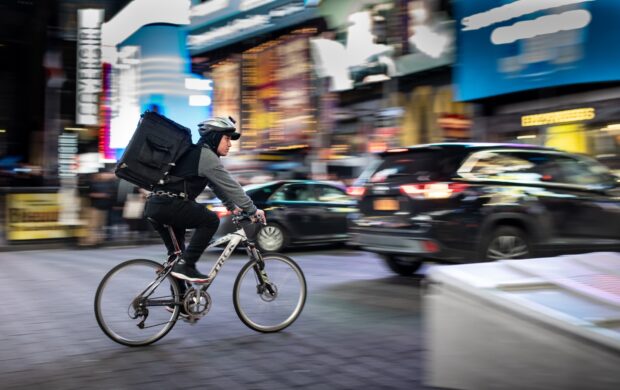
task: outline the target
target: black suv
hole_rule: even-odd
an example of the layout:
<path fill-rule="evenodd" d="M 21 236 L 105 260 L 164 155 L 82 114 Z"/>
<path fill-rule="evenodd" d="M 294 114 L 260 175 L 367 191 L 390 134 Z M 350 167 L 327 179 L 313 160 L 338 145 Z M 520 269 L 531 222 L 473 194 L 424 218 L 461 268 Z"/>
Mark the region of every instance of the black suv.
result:
<path fill-rule="evenodd" d="M 353 214 L 349 220 L 351 243 L 369 251 L 383 254 L 391 269 L 401 275 L 412 275 L 425 260 L 453 263 L 463 263 L 501 259 L 522 258 L 603 250 L 620 251 L 620 181 L 606 167 L 592 159 L 552 149 L 517 144 L 458 143 L 442 143 L 390 150 L 382 154 L 383 160 L 359 191 L 359 214 Z"/>

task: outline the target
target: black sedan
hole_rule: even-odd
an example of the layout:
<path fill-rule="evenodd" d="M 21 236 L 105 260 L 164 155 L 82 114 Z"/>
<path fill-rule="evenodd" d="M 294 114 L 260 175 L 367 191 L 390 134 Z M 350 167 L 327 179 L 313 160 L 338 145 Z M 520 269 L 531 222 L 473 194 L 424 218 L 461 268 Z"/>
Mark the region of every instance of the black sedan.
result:
<path fill-rule="evenodd" d="M 259 228 L 255 233 L 255 240 L 258 246 L 265 252 L 277 252 L 293 245 L 312 244 L 319 244 L 344 242 L 348 241 L 347 226 L 347 219 L 350 214 L 357 211 L 355 199 L 346 194 L 344 186 L 336 183 L 321 181 L 299 180 L 280 180 L 258 185 L 250 185 L 243 187 L 257 207 L 265 211 L 267 219 L 267 225 Z M 219 214 L 221 222 L 215 238 L 220 237 L 235 230 L 229 214 L 218 198 L 203 200 L 207 207 Z"/>

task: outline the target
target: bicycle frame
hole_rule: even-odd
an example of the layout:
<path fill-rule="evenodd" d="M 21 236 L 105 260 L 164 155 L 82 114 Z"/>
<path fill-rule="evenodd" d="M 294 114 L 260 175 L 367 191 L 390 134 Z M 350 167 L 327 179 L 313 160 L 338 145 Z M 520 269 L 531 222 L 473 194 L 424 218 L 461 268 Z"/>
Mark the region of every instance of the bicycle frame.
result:
<path fill-rule="evenodd" d="M 268 282 L 268 277 L 262 272 L 262 257 L 256 248 L 253 243 L 248 242 L 246 232 L 237 220 L 235 224 L 238 228 L 235 232 L 229 233 L 208 245 L 207 249 L 219 246 L 223 244 L 228 243 L 208 274 L 208 281 L 199 284 L 204 291 L 211 285 L 223 265 L 240 243 L 243 243 L 250 258 L 257 260 L 259 266 L 257 270 L 258 276 L 263 283 Z M 173 230 L 171 226 L 168 226 L 168 230 L 173 242 L 175 249 L 174 254 L 178 257 L 182 253 Z"/>
<path fill-rule="evenodd" d="M 179 285 L 170 274 L 173 268 L 183 256 L 172 227 L 166 225 L 174 245 L 174 253 L 163 262 L 144 259 L 132 259 L 119 264 L 107 273 L 100 283 L 95 296 L 95 311 L 97 322 L 106 335 L 118 343 L 130 346 L 138 346 L 150 344 L 164 337 L 179 319 L 194 324 L 208 313 L 213 302 L 207 290 L 225 263 L 240 244 L 244 246 L 249 258 L 238 273 L 233 289 L 233 303 L 239 319 L 251 329 L 265 333 L 277 332 L 287 327 L 296 320 L 304 306 L 307 293 L 306 282 L 302 271 L 293 259 L 277 254 L 267 254 L 264 258 L 253 241 L 247 237 L 244 221 L 259 222 L 249 216 L 236 214 L 231 217 L 236 230 L 210 243 L 207 248 L 225 246 L 204 282 L 187 284 L 187 289 L 181 289 L 185 284 Z M 284 265 L 284 299 L 272 305 L 266 306 L 280 297 L 279 285 L 268 280 L 269 266 L 273 261 L 275 275 L 282 275 L 281 269 Z M 143 292 L 134 296 L 134 285 L 116 274 L 134 277 L 142 287 L 144 282 L 149 286 L 137 288 Z M 110 301 L 120 296 L 130 298 L 129 308 Z M 300 289 L 295 293 L 295 285 L 290 290 L 288 281 L 290 273 Z M 143 334 L 136 334 L 133 325 L 141 329 L 156 328 Z M 293 310 L 289 316 L 281 316 L 281 308 Z M 270 306 L 274 311 L 271 320 L 262 315 L 268 312 Z M 154 297 L 150 298 L 165 279 L 163 289 Z M 130 273 L 126 270 L 141 270 L 141 274 Z M 257 313 L 254 307 L 258 304 L 260 308 Z M 169 318 L 165 311 L 172 313 Z M 123 324 L 128 317 L 130 321 Z M 152 278 L 153 270 L 156 276 Z"/>
<path fill-rule="evenodd" d="M 219 246 L 225 243 L 228 243 L 211 269 L 208 274 L 208 281 L 204 283 L 201 283 L 205 289 L 208 288 L 215 278 L 225 262 L 229 259 L 231 255 L 238 245 L 243 242 L 247 242 L 247 236 L 243 228 L 239 228 L 237 231 L 228 234 L 216 240 L 207 247 L 207 249 Z"/>

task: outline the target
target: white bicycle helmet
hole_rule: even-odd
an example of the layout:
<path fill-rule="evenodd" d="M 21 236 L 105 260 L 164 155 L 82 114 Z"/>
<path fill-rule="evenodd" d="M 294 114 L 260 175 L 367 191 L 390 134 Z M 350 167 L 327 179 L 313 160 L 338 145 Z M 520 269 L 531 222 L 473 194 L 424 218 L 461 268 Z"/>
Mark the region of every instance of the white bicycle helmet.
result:
<path fill-rule="evenodd" d="M 241 134 L 236 131 L 235 120 L 230 116 L 228 117 L 214 117 L 206 120 L 198 124 L 198 130 L 201 137 L 205 135 L 206 133 L 214 131 L 217 132 L 221 132 L 226 135 L 230 136 L 231 140 L 236 140 L 240 138 Z"/>

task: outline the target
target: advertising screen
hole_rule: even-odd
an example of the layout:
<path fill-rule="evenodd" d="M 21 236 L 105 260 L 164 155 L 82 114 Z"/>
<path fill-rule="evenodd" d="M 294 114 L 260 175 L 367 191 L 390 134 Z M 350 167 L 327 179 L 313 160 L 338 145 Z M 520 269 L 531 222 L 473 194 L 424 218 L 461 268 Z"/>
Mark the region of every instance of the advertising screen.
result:
<path fill-rule="evenodd" d="M 213 116 L 232 117 L 240 124 L 240 66 L 239 61 L 234 60 L 230 60 L 213 67 L 212 76 L 215 81 L 214 87 Z M 233 143 L 231 151 L 237 151 L 239 148 L 239 143 Z"/>
<path fill-rule="evenodd" d="M 620 80 L 620 52 L 614 47 L 615 39 L 611 38 L 620 36 L 620 24 L 616 22 L 620 16 L 620 0 L 557 0 L 551 1 L 529 0 L 455 0 L 454 7 L 458 36 L 458 49 L 455 77 L 458 100 L 471 100 L 520 91 L 563 85 Z"/>
<path fill-rule="evenodd" d="M 195 143 L 199 138 L 197 124 L 212 115 L 213 81 L 192 73 L 187 49 L 184 45 L 185 30 L 173 25 L 156 24 L 145 26 L 133 34 L 119 46 L 118 61 L 111 67 L 109 85 L 103 83 L 108 97 L 108 109 L 110 119 L 109 128 L 104 128 L 100 137 L 102 150 L 107 159 L 115 160 L 121 156 L 124 149 L 133 135 L 141 114 L 146 110 L 155 111 L 190 129 Z"/>
<path fill-rule="evenodd" d="M 280 145 L 286 145 L 305 144 L 308 133 L 313 131 L 312 122 L 314 118 L 310 102 L 310 90 L 308 68 L 305 64 L 309 63 L 309 47 L 308 40 L 304 35 L 291 37 L 277 47 L 276 51 L 279 66 L 276 72 L 276 80 L 281 93 L 278 97 L 277 105 L 280 116 L 277 131 L 272 137 L 274 143 Z"/>
<path fill-rule="evenodd" d="M 214 116 L 232 116 L 237 122 L 240 118 L 240 106 L 240 67 L 238 61 L 228 61 L 213 68 L 212 76 L 215 81 L 213 109 Z"/>
<path fill-rule="evenodd" d="M 307 143 L 308 134 L 315 130 L 314 111 L 310 103 L 309 45 L 306 33 L 295 33 L 246 51 L 243 55 L 243 95 L 242 99 L 243 113 L 243 129 L 245 140 L 242 139 L 243 149 L 257 148 L 300 146 Z"/>

